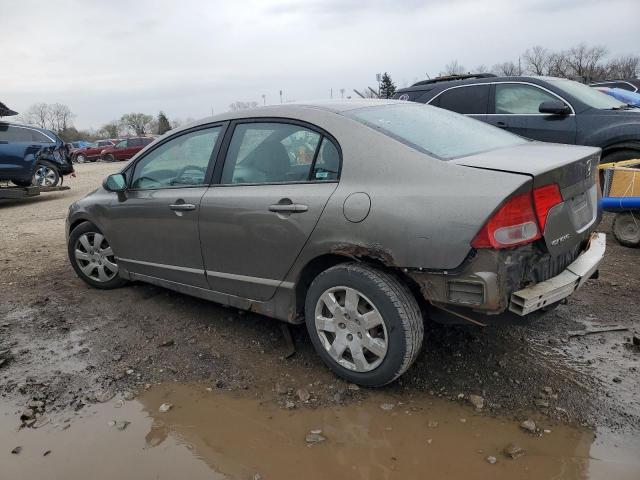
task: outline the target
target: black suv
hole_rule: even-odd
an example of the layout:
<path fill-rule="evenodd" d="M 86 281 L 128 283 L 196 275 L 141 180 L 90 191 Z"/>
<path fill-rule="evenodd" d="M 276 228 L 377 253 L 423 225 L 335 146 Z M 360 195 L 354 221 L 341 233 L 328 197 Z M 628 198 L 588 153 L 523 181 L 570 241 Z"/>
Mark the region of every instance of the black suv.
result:
<path fill-rule="evenodd" d="M 625 104 L 588 86 L 571 80 L 551 77 L 533 77 L 525 76 L 499 77 L 489 74 L 479 74 L 437 78 L 419 82 L 410 87 L 399 90 L 393 98 L 424 103 L 461 113 L 528 138 L 541 141 L 602 147 L 603 151 L 603 162 L 615 161 L 640 157 L 640 109 Z"/>

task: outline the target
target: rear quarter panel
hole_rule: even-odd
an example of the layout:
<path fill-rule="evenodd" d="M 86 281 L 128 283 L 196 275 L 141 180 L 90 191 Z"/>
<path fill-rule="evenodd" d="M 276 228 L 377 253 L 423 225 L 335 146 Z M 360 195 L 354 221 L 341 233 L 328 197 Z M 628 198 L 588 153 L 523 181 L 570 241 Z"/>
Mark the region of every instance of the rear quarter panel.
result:
<path fill-rule="evenodd" d="M 372 257 L 389 266 L 432 269 L 456 269 L 471 251 L 470 242 L 486 220 L 506 196 L 521 188 L 531 180 L 527 176 L 485 171 L 434 159 L 352 120 L 345 119 L 326 127 L 336 138 L 342 147 L 343 163 L 340 183 L 328 203 L 306 246 L 288 277 L 293 282 L 297 273 L 307 262 L 320 255 L 328 253 Z M 344 215 L 345 200 L 355 192 L 365 192 L 372 199 L 368 216 L 358 223 L 350 222 Z"/>

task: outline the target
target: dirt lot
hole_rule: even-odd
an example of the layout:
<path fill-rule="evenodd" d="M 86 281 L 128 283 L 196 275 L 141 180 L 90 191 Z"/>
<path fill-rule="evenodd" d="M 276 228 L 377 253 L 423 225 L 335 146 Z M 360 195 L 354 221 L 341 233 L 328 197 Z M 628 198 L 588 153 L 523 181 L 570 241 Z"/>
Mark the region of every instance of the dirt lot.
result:
<path fill-rule="evenodd" d="M 201 385 L 219 395 L 234 395 L 272 405 L 275 410 L 289 413 L 377 404 L 379 395 L 391 396 L 395 402 L 442 402 L 466 410 L 471 393 L 483 397 L 482 418 L 497 416 L 518 422 L 530 416 L 548 424 L 561 422 L 574 428 L 587 427 L 630 451 L 624 462 L 640 453 L 637 439 L 640 433 L 640 349 L 632 345 L 633 329 L 640 330 L 640 251 L 621 247 L 610 236 L 607 255 L 598 280 L 592 280 L 567 302 L 537 322 L 500 328 L 450 327 L 428 324 L 423 350 L 416 363 L 398 382 L 375 393 L 352 387 L 330 375 L 316 356 L 302 326 L 292 328 L 297 354 L 285 359 L 287 349 L 280 323 L 255 314 L 240 312 L 149 285 L 135 284 L 113 291 L 92 290 L 76 277 L 67 260 L 63 220 L 71 203 L 98 186 L 103 177 L 121 166 L 98 163 L 79 165 L 76 179 L 67 179 L 72 190 L 21 201 L 0 201 L 0 395 L 4 416 L 19 428 L 21 411 L 34 401 L 35 423 L 20 432 L 23 438 L 47 419 L 48 426 L 81 423 L 115 399 L 145 398 L 156 388 L 166 392 L 170 381 Z M 246 470 L 232 470 L 219 478 L 248 478 Z M 589 330 L 605 326 L 627 329 L 581 335 Z M 611 218 L 606 215 L 600 230 L 610 232 Z M 0 466 L 11 456 L 7 451 L 1 451 Z M 576 470 L 578 478 L 584 478 L 584 465 Z M 0 441 L 0 446 L 11 444 L 13 436 Z M 632 463 L 632 472 L 640 473 L 640 465 Z"/>

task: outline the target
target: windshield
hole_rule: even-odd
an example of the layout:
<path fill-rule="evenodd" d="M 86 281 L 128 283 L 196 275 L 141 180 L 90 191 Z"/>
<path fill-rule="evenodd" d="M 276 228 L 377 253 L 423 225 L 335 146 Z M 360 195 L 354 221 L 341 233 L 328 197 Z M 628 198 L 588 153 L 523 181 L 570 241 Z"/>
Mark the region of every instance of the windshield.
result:
<path fill-rule="evenodd" d="M 346 115 L 363 123 L 422 152 L 429 154 L 444 160 L 466 156 L 485 151 L 527 143 L 525 139 L 481 122 L 447 110 L 420 104 L 408 103 L 406 104 L 392 104 L 358 109 L 347 112 Z"/>
<path fill-rule="evenodd" d="M 598 109 L 617 109 L 625 107 L 627 105 L 589 86 L 571 80 L 565 79 L 554 78 L 552 79 L 547 79 L 548 82 L 590 107 Z"/>

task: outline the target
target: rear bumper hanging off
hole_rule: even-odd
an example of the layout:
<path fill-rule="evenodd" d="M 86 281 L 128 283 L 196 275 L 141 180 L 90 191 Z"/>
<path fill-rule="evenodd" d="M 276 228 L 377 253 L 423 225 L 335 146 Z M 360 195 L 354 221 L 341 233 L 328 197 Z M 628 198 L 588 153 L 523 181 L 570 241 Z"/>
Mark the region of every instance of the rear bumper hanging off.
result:
<path fill-rule="evenodd" d="M 588 248 L 560 274 L 547 280 L 512 293 L 510 299 L 509 310 L 519 315 L 523 316 L 559 301 L 569 296 L 596 272 L 604 256 L 606 245 L 606 234 L 594 232 L 591 236 Z"/>

